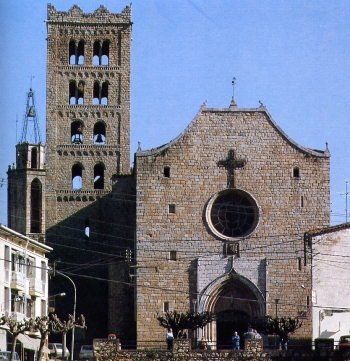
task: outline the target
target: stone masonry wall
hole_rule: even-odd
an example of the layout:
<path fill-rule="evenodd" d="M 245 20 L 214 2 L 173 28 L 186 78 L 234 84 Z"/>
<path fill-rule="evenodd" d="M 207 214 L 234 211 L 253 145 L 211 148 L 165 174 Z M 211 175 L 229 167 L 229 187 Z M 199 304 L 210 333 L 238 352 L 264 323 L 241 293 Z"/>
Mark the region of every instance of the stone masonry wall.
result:
<path fill-rule="evenodd" d="M 134 181 L 130 173 L 130 55 L 131 33 L 131 6 L 127 7 L 119 13 L 112 13 L 102 5 L 92 13 L 85 13 L 76 4 L 66 12 L 58 11 L 49 3 L 47 25 L 47 68 L 46 131 L 46 242 L 55 248 L 49 257 L 70 263 L 89 265 L 86 271 L 91 277 L 86 279 L 72 277 L 77 287 L 77 293 L 85 297 L 77 297 L 77 311 L 84 314 L 89 324 L 86 333 L 87 340 L 106 335 L 109 327 L 108 302 L 108 283 L 100 280 L 107 280 L 111 262 L 124 263 L 126 248 L 131 246 L 134 238 L 135 208 L 134 196 L 135 192 Z M 132 298 L 124 308 L 112 314 L 122 323 L 123 312 L 129 315 L 134 311 Z M 73 189 L 73 169 L 76 165 L 81 171 L 82 185 L 80 189 Z M 102 134 L 95 129 L 96 124 L 102 124 L 105 144 L 94 142 L 94 135 Z M 97 187 L 95 169 L 97 165 L 104 178 L 104 187 Z M 80 142 L 72 142 L 76 124 L 80 124 Z M 109 58 L 97 63 L 94 58 L 97 54 Z M 119 279 L 128 280 L 128 276 L 118 275 Z M 72 61 L 72 54 L 82 56 Z M 135 339 L 133 328 L 130 332 Z M 108 89 L 101 93 L 104 86 Z M 103 96 L 108 100 L 102 102 Z M 108 51 L 104 48 L 108 43 Z"/>
<path fill-rule="evenodd" d="M 223 109 L 211 109 L 203 106 L 196 117 L 183 133 L 170 143 L 156 149 L 136 152 L 137 195 L 137 321 L 138 343 L 140 347 L 150 339 L 150 328 L 154 340 L 162 340 L 164 335 L 155 318 L 157 314 L 163 314 L 165 305 L 172 309 L 182 312 L 193 310 L 201 303 L 202 310 L 214 311 L 221 301 L 220 310 L 235 308 L 256 316 L 266 313 L 275 316 L 275 299 L 279 299 L 278 315 L 295 317 L 305 310 L 308 316 L 303 319 L 303 327 L 296 333 L 295 337 L 311 337 L 311 320 L 307 305 L 311 303 L 311 285 L 309 252 L 304 246 L 303 234 L 309 229 L 327 226 L 330 218 L 329 173 L 329 151 L 316 151 L 300 146 L 289 138 L 277 125 L 264 107 L 256 109 L 241 109 L 234 107 Z M 236 250 L 229 256 L 224 250 L 228 240 L 222 239 L 212 232 L 207 216 L 207 204 L 216 193 L 228 188 L 229 177 L 234 178 L 234 187 L 249 193 L 257 202 L 259 213 L 258 224 L 254 232 L 242 239 L 230 240 Z M 220 163 L 228 158 L 230 150 L 234 150 L 235 157 L 246 160 L 244 167 L 235 169 L 232 176 Z M 240 289 L 243 284 L 245 288 L 243 299 L 231 307 L 227 301 Z M 233 268 L 220 266 L 221 271 L 217 267 L 218 258 L 223 266 L 225 257 L 234 257 Z M 205 267 L 199 268 L 196 261 L 204 259 Z M 220 280 L 221 272 L 221 282 L 208 284 L 216 272 L 214 279 Z M 256 301 L 247 305 L 244 299 L 251 299 Z M 177 255 L 174 261 L 170 256 L 172 251 Z M 266 265 L 266 273 L 260 268 L 262 264 Z M 216 333 L 215 326 L 211 326 L 211 332 Z M 170 169 L 165 177 L 165 166 Z M 226 332 L 232 335 L 232 329 Z"/>
<path fill-rule="evenodd" d="M 72 197 L 76 200 L 76 192 L 72 190 L 72 166 L 79 163 L 82 168 L 82 188 L 87 199 L 96 200 L 96 192 L 94 188 L 94 165 L 103 163 L 105 180 L 104 191 L 111 191 L 113 184 L 112 178 L 121 174 L 129 174 L 130 170 L 130 52 L 131 30 L 131 10 L 128 6 L 121 14 L 112 14 L 102 6 L 92 14 L 86 14 L 76 5 L 67 12 L 59 12 L 49 4 L 47 25 L 48 31 L 47 98 L 47 201 L 48 205 L 47 218 L 48 228 L 82 208 L 83 203 L 76 203 L 73 209 L 68 205 L 56 213 L 58 197 Z M 109 41 L 108 65 L 93 65 L 94 43 L 98 41 L 102 42 Z M 84 64 L 69 64 L 69 43 L 73 40 L 77 43 L 84 41 Z M 93 105 L 94 83 L 101 84 L 108 83 L 108 105 Z M 69 84 L 74 81 L 78 85 L 83 84 L 83 104 L 71 105 L 69 101 Z M 104 123 L 106 132 L 106 144 L 94 144 L 93 137 L 94 125 L 98 122 Z M 72 144 L 71 135 L 71 125 L 75 120 L 82 123 L 83 144 Z"/>

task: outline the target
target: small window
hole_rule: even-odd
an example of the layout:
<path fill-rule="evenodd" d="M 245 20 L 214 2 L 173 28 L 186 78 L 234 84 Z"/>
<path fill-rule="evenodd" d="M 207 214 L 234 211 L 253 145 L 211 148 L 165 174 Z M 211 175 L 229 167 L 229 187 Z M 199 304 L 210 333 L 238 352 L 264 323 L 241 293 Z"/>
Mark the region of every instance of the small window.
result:
<path fill-rule="evenodd" d="M 164 167 L 164 177 L 169 178 L 170 176 L 170 167 L 166 167 L 168 166 Z"/>
<path fill-rule="evenodd" d="M 170 251 L 169 254 L 169 260 L 172 261 L 176 261 L 177 259 L 177 252 L 175 251 Z"/>
<path fill-rule="evenodd" d="M 304 199 L 303 195 L 301 195 L 300 202 L 300 206 L 303 207 L 304 207 Z"/>
<path fill-rule="evenodd" d="M 293 177 L 296 178 L 300 178 L 300 171 L 298 167 L 294 167 L 293 172 Z"/>
<path fill-rule="evenodd" d="M 175 214 L 175 204 L 169 204 L 169 213 L 174 214 Z"/>
<path fill-rule="evenodd" d="M 168 312 L 170 310 L 169 303 L 170 302 L 164 302 L 163 306 L 163 310 L 164 312 Z"/>
<path fill-rule="evenodd" d="M 73 190 L 77 190 L 82 188 L 82 171 L 83 169 L 81 165 L 79 164 L 74 164 L 72 168 L 72 188 Z"/>
<path fill-rule="evenodd" d="M 101 163 L 99 163 L 95 165 L 94 170 L 94 189 L 104 189 L 104 165 Z"/>
<path fill-rule="evenodd" d="M 302 267 L 302 260 L 299 256 L 298 261 L 298 270 L 301 271 Z"/>
<path fill-rule="evenodd" d="M 310 305 L 310 297 L 308 296 L 306 296 L 306 302 L 308 308 Z"/>
<path fill-rule="evenodd" d="M 90 229 L 90 222 L 89 218 L 86 218 L 85 221 L 85 236 L 88 240 L 89 237 Z"/>
<path fill-rule="evenodd" d="M 37 148 L 35 147 L 34 146 L 31 150 L 31 168 L 33 169 L 37 169 Z"/>

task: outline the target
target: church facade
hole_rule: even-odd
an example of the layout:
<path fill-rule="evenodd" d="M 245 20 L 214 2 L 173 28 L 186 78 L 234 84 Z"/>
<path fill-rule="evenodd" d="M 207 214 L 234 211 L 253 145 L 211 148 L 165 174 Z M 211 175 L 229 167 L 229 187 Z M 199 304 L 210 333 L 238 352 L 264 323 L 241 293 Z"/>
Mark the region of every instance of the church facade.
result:
<path fill-rule="evenodd" d="M 312 150 L 299 145 L 289 138 L 277 125 L 265 107 L 240 110 L 233 100 L 227 109 L 208 108 L 204 103 L 193 121 L 176 139 L 160 148 L 137 152 L 135 166 L 137 196 L 136 213 L 137 224 L 136 243 L 137 268 L 136 279 L 137 340 L 141 343 L 149 339 L 148 330 L 152 329 L 160 340 L 163 335 L 154 317 L 167 309 L 181 311 L 211 311 L 217 315 L 216 320 L 197 335 L 211 342 L 213 346 L 228 345 L 233 331 L 244 333 L 253 319 L 266 314 L 290 317 L 302 316 L 304 325 L 297 335 L 311 338 L 310 308 L 311 304 L 310 250 L 304 240 L 304 233 L 309 229 L 324 227 L 329 224 L 330 209 L 329 188 L 329 167 L 330 155 L 327 148 L 323 151 Z"/>
<path fill-rule="evenodd" d="M 204 103 L 194 119 L 176 139 L 158 148 L 147 150 L 138 149 L 135 155 L 134 169 L 130 170 L 130 85 L 131 7 L 127 7 L 119 14 L 112 14 L 102 6 L 92 14 L 86 14 L 76 5 L 67 12 L 60 12 L 48 4 L 47 114 L 45 179 L 38 179 L 42 185 L 40 199 L 44 242 L 53 248 L 50 258 L 57 268 L 69 274 L 77 284 L 77 313 L 85 314 L 88 326 L 86 338 L 105 337 L 107 333 L 115 333 L 123 345 L 143 347 L 164 342 L 164 330 L 158 324 L 156 316 L 169 310 L 202 312 L 209 311 L 216 313 L 216 320 L 195 335 L 198 339 L 205 338 L 216 348 L 227 346 L 234 330 L 244 333 L 255 318 L 266 314 L 304 318 L 303 326 L 295 336 L 311 338 L 311 289 L 310 248 L 303 235 L 309 230 L 330 226 L 330 154 L 327 147 L 323 150 L 315 150 L 299 145 L 280 129 L 264 105 L 247 109 L 238 108 L 233 98 L 227 108 L 210 108 Z"/>

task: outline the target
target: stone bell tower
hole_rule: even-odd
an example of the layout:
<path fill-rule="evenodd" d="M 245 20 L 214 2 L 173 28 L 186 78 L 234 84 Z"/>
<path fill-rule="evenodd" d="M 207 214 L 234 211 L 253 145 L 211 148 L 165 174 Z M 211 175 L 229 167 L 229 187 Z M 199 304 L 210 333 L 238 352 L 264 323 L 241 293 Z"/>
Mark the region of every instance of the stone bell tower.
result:
<path fill-rule="evenodd" d="M 16 146 L 16 164 L 9 166 L 8 173 L 8 226 L 13 230 L 37 240 L 43 240 L 45 229 L 45 146 L 41 143 L 41 139 L 35 100 L 35 93 L 31 87 L 27 94 L 26 107 L 23 119 L 23 125 L 20 142 Z"/>
<path fill-rule="evenodd" d="M 85 207 L 111 191 L 113 183 L 117 176 L 130 173 L 130 60 L 131 22 L 131 8 L 127 7 L 119 14 L 112 14 L 103 5 L 92 14 L 84 13 L 76 4 L 67 12 L 59 12 L 49 3 L 48 8 L 47 30 L 48 34 L 47 77 L 47 130 L 46 137 L 47 149 L 46 153 L 47 165 L 47 228 L 51 227 Z"/>
<path fill-rule="evenodd" d="M 87 339 L 108 334 L 108 299 L 118 297 L 108 295 L 108 284 L 97 279 L 107 280 L 110 276 L 108 268 L 111 263 L 124 262 L 125 248 L 130 247 L 134 234 L 133 221 L 134 213 L 130 209 L 135 203 L 132 177 L 130 173 L 130 77 L 131 7 L 127 6 L 121 13 L 112 13 L 102 5 L 92 13 L 84 13 L 76 4 L 67 12 L 58 11 L 49 3 L 47 22 L 47 84 L 46 117 L 46 243 L 54 248 L 50 255 L 50 260 L 58 262 L 57 269 L 64 270 L 65 265 L 69 264 L 84 271 L 86 278 L 73 277 L 79 295 L 85 294 L 77 299 L 77 312 L 84 314 L 94 327 L 87 328 L 86 335 Z M 133 303 L 126 301 L 119 309 L 124 311 Z M 130 194 L 130 200 L 122 202 Z M 120 325 L 122 316 L 117 315 Z M 111 333 L 118 333 L 112 328 Z"/>

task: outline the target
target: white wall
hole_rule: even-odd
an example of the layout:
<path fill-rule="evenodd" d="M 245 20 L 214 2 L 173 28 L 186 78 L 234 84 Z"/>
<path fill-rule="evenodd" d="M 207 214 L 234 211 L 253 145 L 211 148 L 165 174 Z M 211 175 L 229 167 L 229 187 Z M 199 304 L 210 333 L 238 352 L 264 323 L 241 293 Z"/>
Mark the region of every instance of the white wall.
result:
<path fill-rule="evenodd" d="M 11 314 L 13 299 L 11 301 L 11 294 L 20 296 L 22 300 L 16 304 L 17 310 L 17 315 L 24 318 L 24 295 L 26 294 L 28 300 L 34 300 L 33 304 L 32 317 L 47 315 L 48 285 L 48 280 L 47 271 L 42 272 L 43 266 L 47 266 L 48 260 L 45 255 L 52 249 L 44 244 L 28 238 L 0 224 L 0 315 Z M 19 282 L 12 282 L 15 278 L 12 272 L 12 263 L 6 262 L 5 248 L 9 250 L 7 259 L 12 260 L 11 255 L 14 254 L 20 255 L 24 259 L 26 258 L 32 261 L 29 271 L 28 277 L 25 272 L 26 266 L 22 265 L 17 274 L 21 273 L 24 279 L 23 287 L 17 287 L 20 283 L 21 277 L 18 277 Z M 6 350 L 6 332 L 0 331 L 0 350 Z M 46 307 L 42 310 L 42 299 L 45 303 Z"/>
<path fill-rule="evenodd" d="M 313 339 L 320 337 L 323 338 L 333 338 L 337 343 L 341 335 L 350 334 L 350 227 L 342 226 L 330 227 L 331 232 L 312 237 L 313 251 L 312 273 L 313 295 Z"/>

